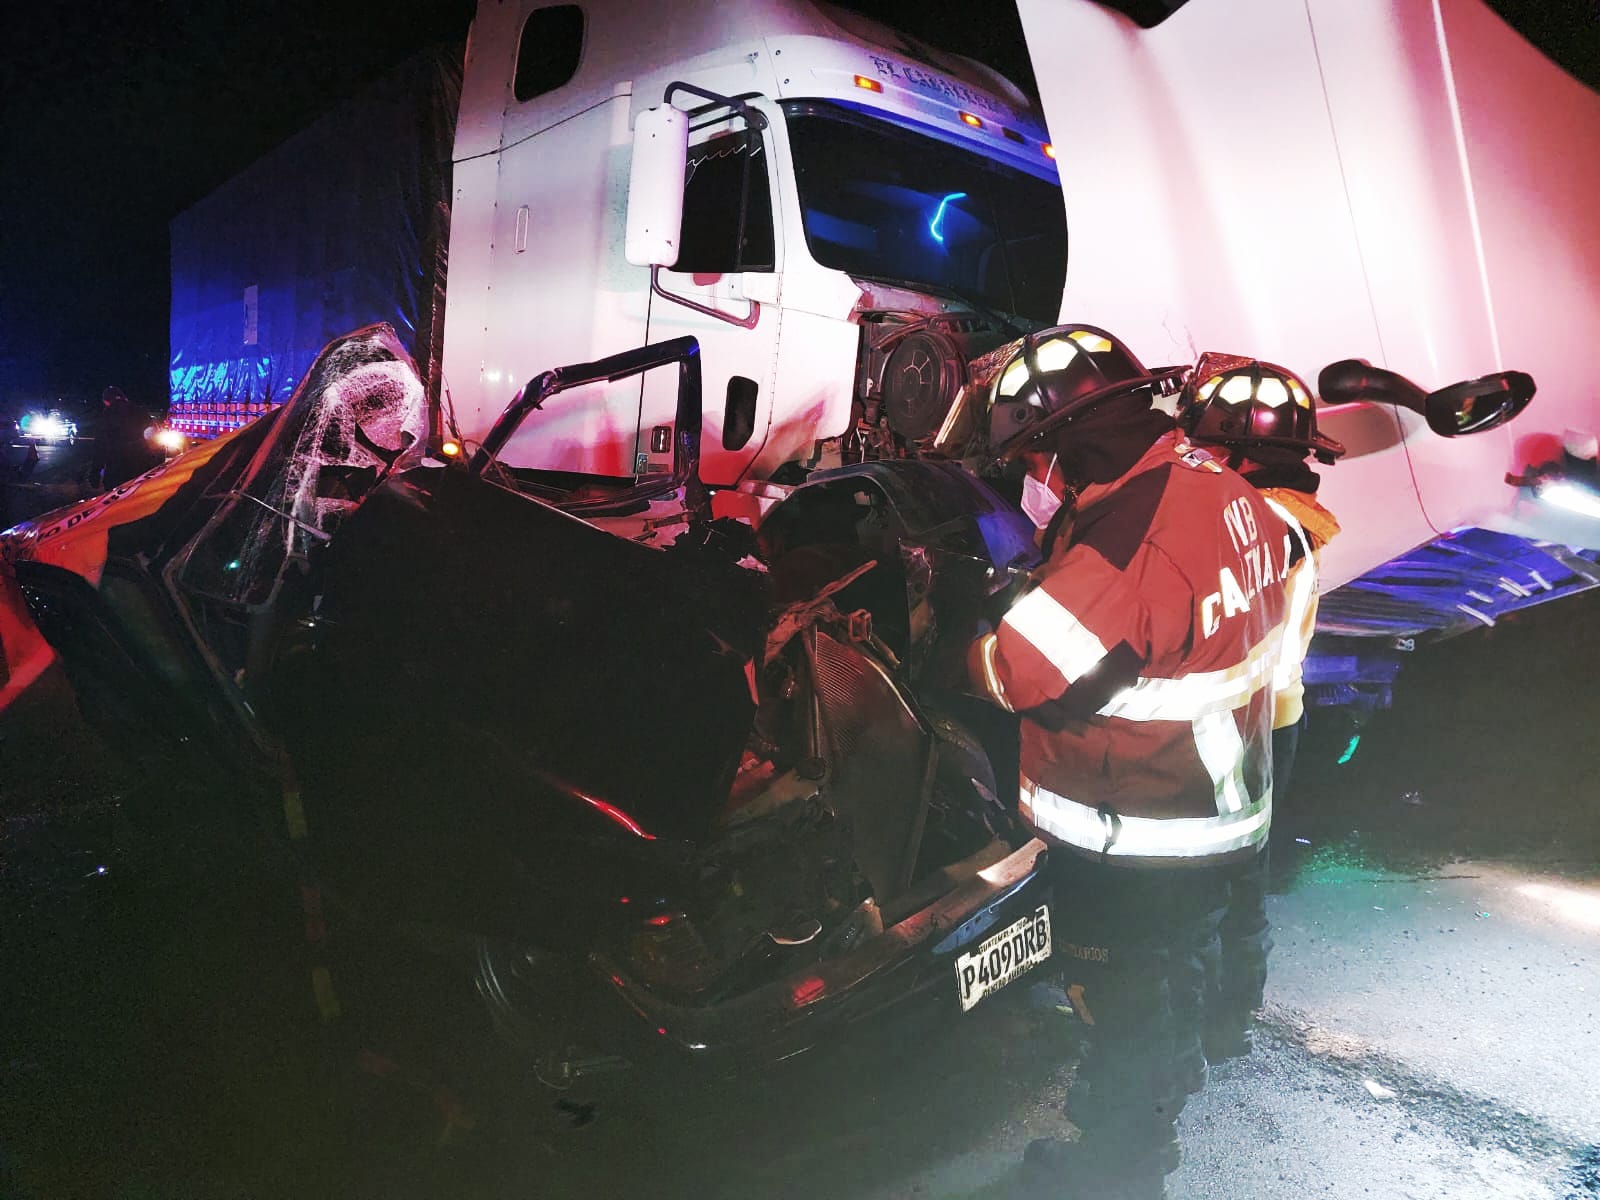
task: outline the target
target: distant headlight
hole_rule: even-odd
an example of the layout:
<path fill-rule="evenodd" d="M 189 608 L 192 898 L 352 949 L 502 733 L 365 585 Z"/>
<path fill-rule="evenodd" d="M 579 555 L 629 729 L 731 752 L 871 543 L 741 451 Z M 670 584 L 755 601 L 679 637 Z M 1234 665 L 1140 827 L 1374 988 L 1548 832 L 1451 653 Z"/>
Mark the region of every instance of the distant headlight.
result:
<path fill-rule="evenodd" d="M 45 440 L 57 440 L 69 438 L 74 432 L 73 425 L 58 414 L 50 413 L 31 412 L 23 416 L 19 422 L 19 427 L 25 435 Z"/>
<path fill-rule="evenodd" d="M 163 428 L 156 431 L 151 439 L 155 446 L 165 452 L 171 454 L 181 453 L 187 446 L 187 437 L 180 431 L 170 428 Z"/>

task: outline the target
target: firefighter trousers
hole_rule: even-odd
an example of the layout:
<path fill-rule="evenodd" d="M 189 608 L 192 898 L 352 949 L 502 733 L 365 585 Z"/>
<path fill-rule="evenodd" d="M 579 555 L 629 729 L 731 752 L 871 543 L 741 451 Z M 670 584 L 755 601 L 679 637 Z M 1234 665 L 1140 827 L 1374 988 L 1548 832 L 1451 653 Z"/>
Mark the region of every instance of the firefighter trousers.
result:
<path fill-rule="evenodd" d="M 1053 935 L 1064 987 L 1080 1021 L 1085 1048 L 1067 1099 L 1067 1114 L 1082 1132 L 1081 1149 L 1089 1157 L 1134 1168 L 1156 1164 L 1162 1174 L 1178 1165 L 1175 1124 L 1189 1093 L 1204 1083 L 1203 1036 L 1209 983 L 1222 959 L 1219 938 L 1230 889 L 1225 867 L 1153 869 L 1122 866 L 1059 852 L 1053 856 Z"/>
<path fill-rule="evenodd" d="M 1208 964 L 1205 1041 L 1207 1057 L 1213 1061 L 1248 1053 L 1250 1047 L 1249 1030 L 1253 1014 L 1262 1006 L 1272 941 L 1266 910 L 1270 858 L 1265 844 L 1254 857 L 1225 869 L 1226 902 L 1219 928 L 1218 958 L 1215 964 Z"/>
<path fill-rule="evenodd" d="M 1301 735 L 1307 723 L 1307 719 L 1303 715 L 1298 722 L 1272 730 L 1273 798 L 1275 807 L 1280 808 L 1289 802 L 1291 781 Z"/>

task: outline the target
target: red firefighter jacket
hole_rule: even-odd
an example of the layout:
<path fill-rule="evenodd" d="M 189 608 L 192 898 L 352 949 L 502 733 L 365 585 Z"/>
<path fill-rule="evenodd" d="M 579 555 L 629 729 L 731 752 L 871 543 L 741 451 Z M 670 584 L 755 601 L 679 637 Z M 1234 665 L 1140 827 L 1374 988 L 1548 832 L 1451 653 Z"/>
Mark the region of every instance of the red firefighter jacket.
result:
<path fill-rule="evenodd" d="M 1021 714 L 1022 815 L 1045 837 L 1089 855 L 1152 865 L 1206 865 L 1247 855 L 1265 840 L 1270 822 L 1272 679 L 1286 606 L 1284 579 L 1303 551 L 1300 542 L 1253 487 L 1175 432 L 1160 436 L 1121 479 L 1084 490 L 1070 534 L 1036 573 L 1033 584 L 980 646 L 982 683 L 995 701 Z"/>

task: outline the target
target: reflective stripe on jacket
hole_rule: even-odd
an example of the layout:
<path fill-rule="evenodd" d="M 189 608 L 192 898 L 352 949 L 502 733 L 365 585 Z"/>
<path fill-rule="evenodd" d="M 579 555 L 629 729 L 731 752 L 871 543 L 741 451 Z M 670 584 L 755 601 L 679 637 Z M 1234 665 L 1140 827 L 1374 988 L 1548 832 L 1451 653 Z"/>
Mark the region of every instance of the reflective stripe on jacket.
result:
<path fill-rule="evenodd" d="M 1016 602 L 981 651 L 983 681 L 996 701 L 1022 714 L 1022 813 L 1043 835 L 1088 854 L 1196 865 L 1245 854 L 1265 839 L 1270 821 L 1272 686 L 1286 606 L 1285 581 L 1303 551 L 1285 523 L 1244 480 L 1171 432 L 1157 439 L 1125 476 L 1083 492 L 1069 539 L 1035 575 L 1035 586 Z"/>
<path fill-rule="evenodd" d="M 1274 679 L 1275 705 L 1273 728 L 1278 729 L 1298 724 L 1304 712 L 1303 665 L 1315 632 L 1320 590 L 1320 549 L 1340 530 L 1337 520 L 1311 493 L 1279 487 L 1263 489 L 1263 496 L 1303 542 L 1305 558 L 1293 566 L 1288 584 L 1288 608 L 1284 628 L 1284 641 L 1279 670 Z"/>

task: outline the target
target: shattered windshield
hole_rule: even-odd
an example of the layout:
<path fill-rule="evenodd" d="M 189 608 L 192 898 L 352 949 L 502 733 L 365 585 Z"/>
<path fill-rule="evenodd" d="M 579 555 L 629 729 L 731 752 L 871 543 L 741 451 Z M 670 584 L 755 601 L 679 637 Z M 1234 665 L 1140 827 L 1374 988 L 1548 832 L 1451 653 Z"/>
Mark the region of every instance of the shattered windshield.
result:
<path fill-rule="evenodd" d="M 425 442 L 427 413 L 425 393 L 415 367 L 390 328 L 381 324 L 342 338 L 324 350 L 277 419 L 279 428 L 253 461 L 239 487 L 191 547 L 181 576 L 186 589 L 233 604 L 258 605 L 270 600 L 288 561 L 303 558 L 314 544 L 328 540 L 342 520 L 383 476 L 420 460 Z"/>
<path fill-rule="evenodd" d="M 785 105 L 808 248 L 820 264 L 857 275 L 940 291 L 1046 324 L 1058 319 L 1067 262 L 1067 228 L 1059 185 L 955 145 L 830 104 L 808 101 Z"/>

